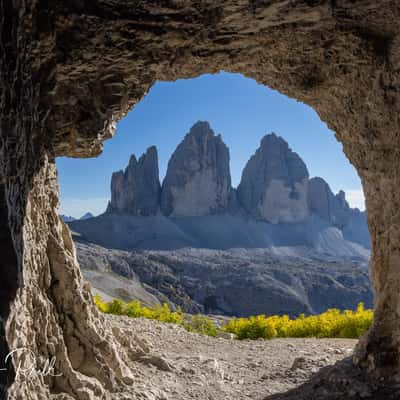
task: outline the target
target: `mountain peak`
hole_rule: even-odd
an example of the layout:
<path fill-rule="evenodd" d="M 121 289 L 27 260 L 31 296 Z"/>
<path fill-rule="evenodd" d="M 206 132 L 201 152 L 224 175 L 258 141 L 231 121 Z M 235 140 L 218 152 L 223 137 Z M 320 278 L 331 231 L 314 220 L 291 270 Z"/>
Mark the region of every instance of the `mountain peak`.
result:
<path fill-rule="evenodd" d="M 94 218 L 94 215 L 92 214 L 93 213 L 87 212 L 78 219 L 82 220 L 86 220 L 87 219 Z"/>
<path fill-rule="evenodd" d="M 211 128 L 209 123 L 205 121 L 199 121 L 193 125 L 173 154 L 168 164 L 168 168 L 162 189 L 161 208 L 165 215 L 184 216 L 202 216 L 221 212 L 227 209 L 231 191 L 231 180 L 229 168 L 229 149 L 222 140 L 220 135 L 216 136 Z"/>
<path fill-rule="evenodd" d="M 159 208 L 160 194 L 161 189 L 159 180 L 158 159 L 157 150 L 155 146 L 151 146 L 140 157 L 138 161 L 135 155 L 131 155 L 129 163 L 125 171 L 120 171 L 113 173 L 111 184 L 111 199 L 107 211 L 110 212 L 118 212 L 144 216 L 153 215 L 157 213 Z"/>
<path fill-rule="evenodd" d="M 190 132 L 203 132 L 212 131 L 210 124 L 208 121 L 202 121 L 200 120 L 195 123 L 194 123 L 190 129 Z"/>
<path fill-rule="evenodd" d="M 215 134 L 210 125 L 207 121 L 197 121 L 190 129 L 188 133 L 186 135 L 183 141 L 184 142 L 193 140 L 199 143 L 206 143 L 207 141 L 211 141 L 215 139 L 216 138 Z"/>
<path fill-rule="evenodd" d="M 68 215 L 61 214 L 60 216 L 63 221 L 66 222 L 71 222 L 77 220 L 73 217 Z"/>
<path fill-rule="evenodd" d="M 304 219 L 308 214 L 307 202 L 308 172 L 307 167 L 299 155 L 290 149 L 287 142 L 281 137 L 272 132 L 261 139 L 259 147 L 244 168 L 241 181 L 238 188 L 238 198 L 248 213 L 255 217 L 276 223 L 281 222 L 294 222 Z"/>
<path fill-rule="evenodd" d="M 215 135 L 208 121 L 197 121 L 190 129 L 169 160 L 167 172 L 161 188 L 159 180 L 157 147 L 150 146 L 138 159 L 133 154 L 126 169 L 113 174 L 111 186 L 112 195 L 108 211 L 124 213 L 140 216 L 155 215 L 160 209 L 165 216 L 183 217 L 192 216 L 203 216 L 222 213 L 247 214 L 254 218 L 273 223 L 286 223 L 303 221 L 311 214 L 315 214 L 327 222 L 340 227 L 346 224 L 350 208 L 342 191 L 334 195 L 326 182 L 321 178 L 317 177 L 310 179 L 307 168 L 300 156 L 291 149 L 286 140 L 274 132 L 265 135 L 260 141 L 260 145 L 243 170 L 241 181 L 236 191 L 232 188 L 229 166 L 229 149 L 223 141 L 221 135 Z"/>
<path fill-rule="evenodd" d="M 282 144 L 287 146 L 288 148 L 288 143 L 280 136 L 278 136 L 275 132 L 271 132 L 263 136 L 260 142 L 260 147 L 264 147 L 272 145 L 276 143 L 277 144 Z"/>

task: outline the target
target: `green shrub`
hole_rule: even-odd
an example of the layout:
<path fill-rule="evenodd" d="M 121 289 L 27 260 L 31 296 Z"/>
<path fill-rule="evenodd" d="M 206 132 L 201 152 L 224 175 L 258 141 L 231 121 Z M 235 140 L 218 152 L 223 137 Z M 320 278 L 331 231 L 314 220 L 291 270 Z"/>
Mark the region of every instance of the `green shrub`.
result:
<path fill-rule="evenodd" d="M 199 333 L 205 335 L 214 337 L 218 335 L 219 330 L 213 321 L 209 318 L 200 314 L 194 315 L 190 317 L 188 321 L 184 322 L 183 325 L 185 329 L 191 332 Z"/>
<path fill-rule="evenodd" d="M 136 318 L 144 316 L 143 315 L 143 308 L 140 302 L 138 301 L 133 301 L 128 303 L 127 304 L 125 310 L 126 315 L 130 317 Z"/>
<path fill-rule="evenodd" d="M 117 315 L 125 315 L 125 305 L 123 301 L 118 299 L 116 299 L 107 304 L 107 313 Z"/>
<path fill-rule="evenodd" d="M 100 295 L 96 294 L 94 297 L 94 301 L 99 310 L 104 313 L 107 313 L 108 307 L 107 303 L 102 301 Z"/>
<path fill-rule="evenodd" d="M 166 303 L 164 303 L 164 304 L 160 306 L 156 306 L 155 310 L 150 310 L 150 317 L 151 319 L 155 319 L 162 322 L 181 324 L 183 321 L 183 314 L 181 310 L 179 310 L 176 312 L 171 311 L 170 306 Z"/>

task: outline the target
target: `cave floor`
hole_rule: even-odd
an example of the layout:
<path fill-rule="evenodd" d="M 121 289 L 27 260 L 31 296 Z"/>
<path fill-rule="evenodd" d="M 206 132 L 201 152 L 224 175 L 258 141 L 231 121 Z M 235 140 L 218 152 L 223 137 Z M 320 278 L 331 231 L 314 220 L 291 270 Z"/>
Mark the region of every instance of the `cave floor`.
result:
<path fill-rule="evenodd" d="M 136 319 L 109 315 L 112 324 L 129 333 L 131 341 L 141 340 L 149 353 L 140 361 L 132 362 L 135 384 L 129 389 L 130 393 L 120 393 L 114 397 L 124 399 L 134 395 L 138 399 L 186 399 L 216 400 L 223 399 L 261 399 L 298 387 L 307 382 L 320 371 L 351 355 L 357 340 L 341 339 L 283 339 L 247 341 L 232 340 L 224 338 L 213 338 L 188 332 L 179 326 L 140 318 Z M 366 387 L 363 393 L 359 396 L 347 398 L 368 398 L 370 394 Z"/>

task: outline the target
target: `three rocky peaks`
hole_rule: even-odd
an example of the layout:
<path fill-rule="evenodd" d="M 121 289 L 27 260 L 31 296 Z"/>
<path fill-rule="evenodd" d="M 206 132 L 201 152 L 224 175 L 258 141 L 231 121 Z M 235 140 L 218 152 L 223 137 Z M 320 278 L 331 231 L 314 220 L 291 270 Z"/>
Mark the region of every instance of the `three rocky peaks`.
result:
<path fill-rule="evenodd" d="M 220 214 L 243 215 L 275 224 L 282 223 L 300 222 L 312 214 L 341 229 L 357 214 L 361 214 L 358 209 L 350 209 L 343 191 L 334 196 L 329 186 L 323 179 L 317 177 L 310 179 L 307 167 L 298 154 L 292 151 L 285 140 L 272 133 L 265 136 L 256 152 L 248 161 L 243 171 L 241 181 L 237 189 L 232 188 L 229 164 L 229 150 L 220 135 L 216 136 L 208 123 L 198 121 L 190 130 L 171 157 L 165 178 L 161 186 L 159 179 L 157 148 L 152 146 L 138 160 L 132 155 L 127 168 L 113 174 L 111 185 L 111 200 L 107 209 L 107 213 L 123 213 L 138 216 L 146 216 L 155 215 L 160 212 L 165 216 L 174 217 L 202 216 Z"/>

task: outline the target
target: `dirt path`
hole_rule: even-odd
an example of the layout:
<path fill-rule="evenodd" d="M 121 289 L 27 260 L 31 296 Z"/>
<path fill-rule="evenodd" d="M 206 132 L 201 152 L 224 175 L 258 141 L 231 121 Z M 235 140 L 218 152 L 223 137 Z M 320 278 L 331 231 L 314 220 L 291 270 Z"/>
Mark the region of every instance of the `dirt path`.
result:
<path fill-rule="evenodd" d="M 140 363 L 135 363 L 136 382 L 134 390 L 136 398 L 152 400 L 160 399 L 179 400 L 199 399 L 203 400 L 250 399 L 260 400 L 271 394 L 284 392 L 306 381 L 322 367 L 333 364 L 338 360 L 350 355 L 356 343 L 356 340 L 340 339 L 283 339 L 248 341 L 240 341 L 221 338 L 212 338 L 187 332 L 180 326 L 142 319 L 135 319 L 124 317 L 109 316 L 115 325 L 129 332 L 133 342 L 137 335 L 150 350 Z"/>

